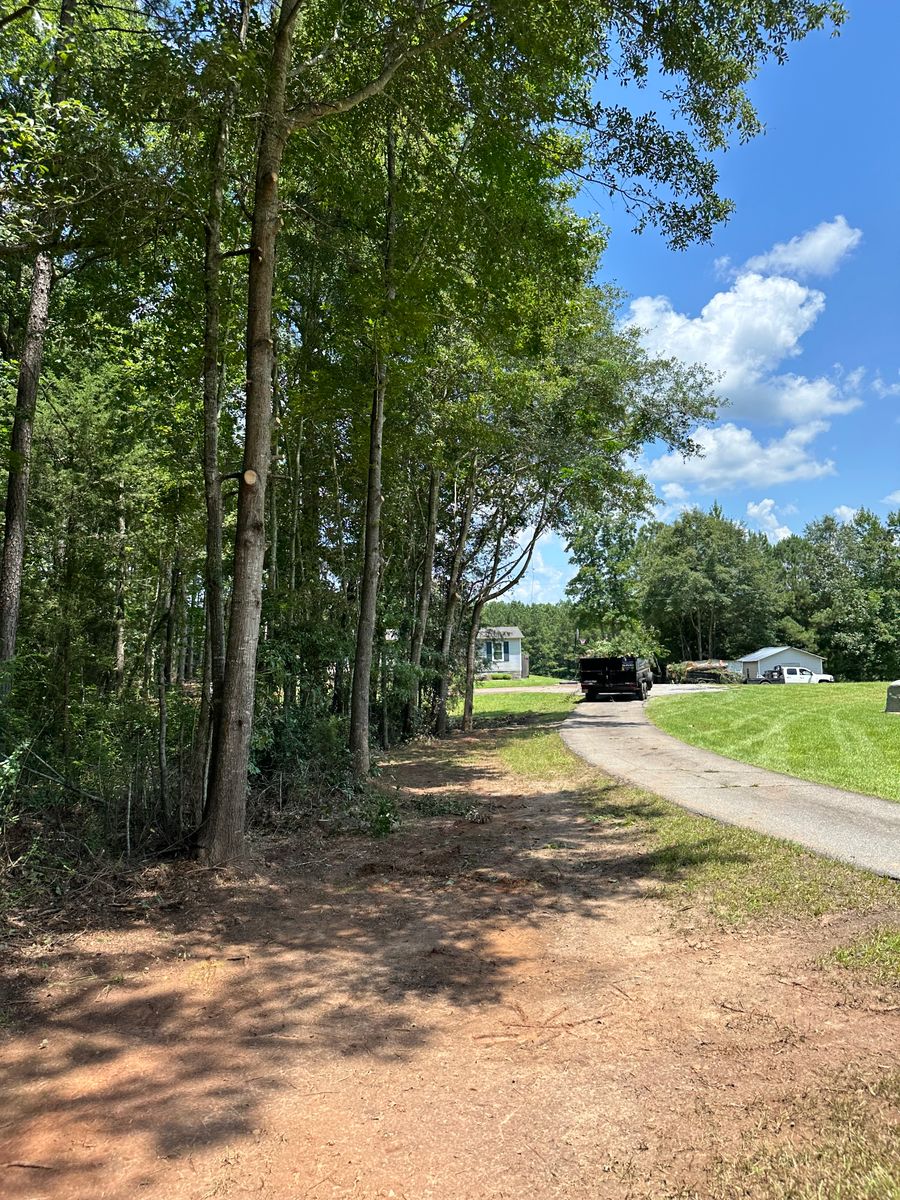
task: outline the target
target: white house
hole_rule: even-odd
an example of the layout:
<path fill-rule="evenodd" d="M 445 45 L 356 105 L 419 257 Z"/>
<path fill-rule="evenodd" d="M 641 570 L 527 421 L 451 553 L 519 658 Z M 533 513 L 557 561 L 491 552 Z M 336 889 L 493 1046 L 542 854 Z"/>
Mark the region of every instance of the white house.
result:
<path fill-rule="evenodd" d="M 481 627 L 477 634 L 477 651 L 479 659 L 479 671 L 508 674 L 515 678 L 525 677 L 528 673 L 528 656 L 522 654 L 522 632 L 518 627 L 512 626 Z"/>
<path fill-rule="evenodd" d="M 739 660 L 743 677 L 752 680 L 759 678 L 767 671 L 779 666 L 786 668 L 790 666 L 805 667 L 814 673 L 822 674 L 825 662 L 822 657 L 807 651 L 788 646 L 781 647 L 765 647 Z"/>

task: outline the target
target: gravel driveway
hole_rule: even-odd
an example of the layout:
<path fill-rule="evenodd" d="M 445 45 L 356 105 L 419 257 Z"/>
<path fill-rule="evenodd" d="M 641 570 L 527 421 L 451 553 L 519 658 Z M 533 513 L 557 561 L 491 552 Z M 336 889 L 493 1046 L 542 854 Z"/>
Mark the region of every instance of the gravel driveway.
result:
<path fill-rule="evenodd" d="M 615 777 L 637 785 L 699 814 L 794 842 L 822 854 L 891 877 L 900 878 L 900 804 L 783 775 L 743 763 L 680 742 L 651 724 L 642 703 L 628 702 L 581 702 L 563 724 L 562 736 L 573 752 Z"/>

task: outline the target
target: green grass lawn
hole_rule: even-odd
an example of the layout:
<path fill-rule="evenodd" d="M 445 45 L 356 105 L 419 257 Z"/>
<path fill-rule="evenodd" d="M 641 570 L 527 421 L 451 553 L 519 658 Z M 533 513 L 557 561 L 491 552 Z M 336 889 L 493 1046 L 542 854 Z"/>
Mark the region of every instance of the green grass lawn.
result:
<path fill-rule="evenodd" d="M 538 675 L 531 675 L 524 679 L 489 679 L 481 681 L 476 681 L 476 689 L 483 689 L 517 687 L 550 686 L 559 684 L 562 680 L 553 677 Z"/>
<path fill-rule="evenodd" d="M 553 693 L 493 693 L 488 689 L 474 695 L 474 711 L 476 724 L 492 723 L 504 718 L 550 720 L 562 717 L 572 708 L 579 693 L 572 689 L 567 692 Z"/>
<path fill-rule="evenodd" d="M 648 706 L 649 717 L 661 728 L 681 740 L 745 762 L 846 789 L 900 801 L 900 714 L 884 714 L 887 683 L 799 686 L 746 686 L 710 693 L 653 698 Z"/>

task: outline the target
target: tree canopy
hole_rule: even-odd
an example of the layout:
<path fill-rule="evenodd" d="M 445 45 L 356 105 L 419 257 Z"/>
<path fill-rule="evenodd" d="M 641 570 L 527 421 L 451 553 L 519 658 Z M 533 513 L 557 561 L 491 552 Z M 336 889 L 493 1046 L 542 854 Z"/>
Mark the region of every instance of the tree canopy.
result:
<path fill-rule="evenodd" d="M 21 839 L 67 829 L 112 851 L 181 844 L 216 865 L 242 856 L 247 802 L 272 779 L 359 789 L 369 770 L 371 749 L 427 728 L 445 732 L 455 693 L 472 689 L 473 641 L 482 613 L 517 585 L 544 530 L 573 531 L 646 504 L 636 458 L 649 441 L 692 454 L 691 430 L 713 413 L 706 373 L 649 357 L 617 320 L 619 297 L 598 282 L 605 232 L 570 205 L 582 180 L 620 195 L 636 226 L 656 225 L 675 248 L 709 236 L 731 207 L 718 193 L 713 152 L 760 129 L 746 87 L 767 59 L 784 60 L 793 41 L 844 20 L 839 3 L 575 0 L 349 4 L 332 0 L 193 4 L 40 0 L 0 7 L 0 422 L 7 474 L 0 594 L 0 742 Z M 716 641 L 698 563 L 689 569 L 704 646 Z M 645 579 L 647 598 L 681 583 L 654 566 Z M 660 112 L 648 112 L 639 89 L 659 84 Z M 850 610 L 862 597 L 834 591 L 828 605 Z M 590 586 L 622 593 L 616 568 Z M 721 541 L 740 572 L 735 536 L 720 529 Z"/>

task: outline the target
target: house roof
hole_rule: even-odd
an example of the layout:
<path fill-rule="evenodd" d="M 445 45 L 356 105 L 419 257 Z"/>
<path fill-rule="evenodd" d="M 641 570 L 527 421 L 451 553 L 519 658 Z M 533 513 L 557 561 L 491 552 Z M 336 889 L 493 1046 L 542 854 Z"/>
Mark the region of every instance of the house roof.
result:
<path fill-rule="evenodd" d="M 506 639 L 519 638 L 523 637 L 521 630 L 517 627 L 513 626 L 490 626 L 481 628 L 476 635 L 478 639 L 497 639 L 501 638 Z"/>
<path fill-rule="evenodd" d="M 737 661 L 744 662 L 760 661 L 773 655 L 789 651 L 796 653 L 805 654 L 821 660 L 821 656 L 812 652 L 789 646 L 783 646 L 779 647 L 766 647 L 744 657 Z"/>

